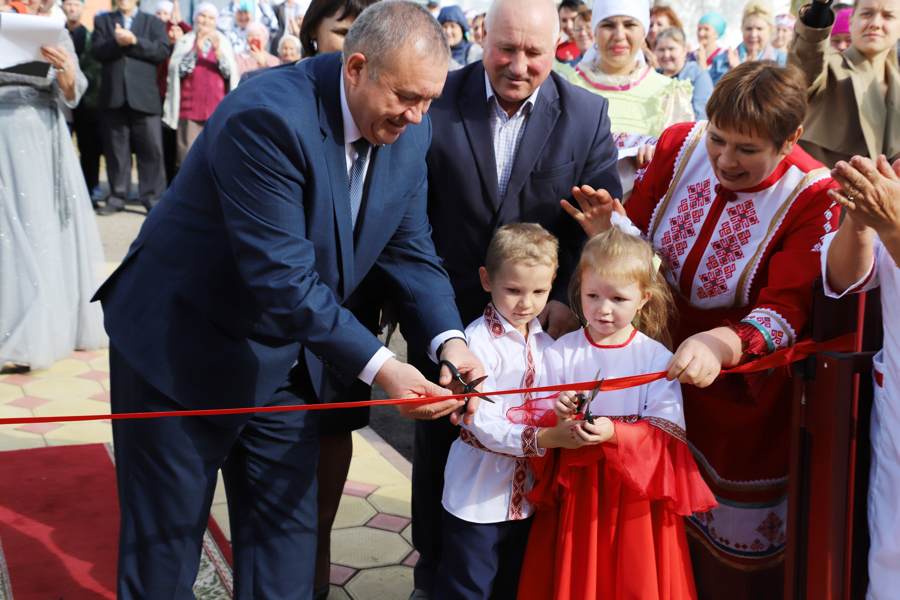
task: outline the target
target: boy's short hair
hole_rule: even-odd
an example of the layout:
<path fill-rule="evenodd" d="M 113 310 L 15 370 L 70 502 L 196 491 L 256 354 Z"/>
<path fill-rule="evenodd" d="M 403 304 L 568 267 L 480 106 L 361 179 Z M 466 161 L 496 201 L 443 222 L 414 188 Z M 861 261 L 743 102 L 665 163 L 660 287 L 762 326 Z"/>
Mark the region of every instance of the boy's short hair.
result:
<path fill-rule="evenodd" d="M 545 265 L 550 267 L 555 271 L 558 266 L 558 239 L 540 225 L 533 223 L 510 223 L 499 228 L 495 233 L 488 248 L 485 266 L 489 274 L 494 275 L 505 264 Z"/>

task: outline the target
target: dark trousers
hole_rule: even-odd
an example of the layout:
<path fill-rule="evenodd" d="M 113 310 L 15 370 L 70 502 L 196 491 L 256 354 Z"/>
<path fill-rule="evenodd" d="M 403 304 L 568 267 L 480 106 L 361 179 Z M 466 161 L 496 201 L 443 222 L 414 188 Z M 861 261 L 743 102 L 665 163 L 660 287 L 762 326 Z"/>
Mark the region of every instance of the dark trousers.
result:
<path fill-rule="evenodd" d="M 164 167 L 167 187 L 170 186 L 176 175 L 178 170 L 176 165 L 177 157 L 177 130 L 170 128 L 168 125 L 162 124 L 163 153 L 164 155 Z"/>
<path fill-rule="evenodd" d="M 83 109 L 79 108 L 74 111 L 74 118 L 73 129 L 76 136 L 80 157 L 80 163 L 89 193 L 99 186 L 99 178 L 100 158 L 102 154 L 102 143 L 99 115 L 97 109 Z"/>
<path fill-rule="evenodd" d="M 518 584 L 529 533 L 533 519 L 484 524 L 468 522 L 458 518 L 444 510 L 444 547 L 443 558 L 438 572 L 434 600 L 516 600 Z M 547 569 L 552 569 L 554 565 L 548 565 Z"/>
<path fill-rule="evenodd" d="M 103 149 L 106 162 L 110 191 L 107 202 L 122 209 L 130 195 L 132 154 L 136 155 L 139 183 L 139 194 L 142 205 L 149 210 L 156 205 L 167 187 L 164 169 L 162 141 L 162 125 L 160 116 L 139 112 L 127 107 L 102 110 Z"/>
<path fill-rule="evenodd" d="M 414 569 L 414 585 L 416 589 L 434 594 L 438 568 L 441 562 L 444 545 L 443 532 L 444 511 L 441 503 L 444 484 L 444 470 L 452 443 L 459 437 L 459 428 L 451 423 L 448 416 L 434 421 L 416 420 L 414 444 L 411 509 L 413 526 L 412 531 L 413 545 L 420 555 Z M 439 373 L 436 365 L 421 352 L 415 352 L 410 348 L 409 359 L 430 381 L 437 381 Z"/>
<path fill-rule="evenodd" d="M 293 598 L 311 600 L 316 549 L 317 490 L 315 476 L 318 449 L 316 413 L 297 411 L 214 417 L 173 417 L 112 421 L 121 519 L 119 549 L 118 596 L 121 600 L 162 598 L 193 600 L 192 587 L 199 568 L 201 545 L 213 498 L 218 469 L 222 468 L 228 501 L 234 561 L 234 600 Z M 178 410 L 184 408 L 151 386 L 115 348 L 110 348 L 113 413 Z M 304 398 L 314 397 L 305 366 L 298 366 L 265 405 L 269 406 L 302 404 Z"/>

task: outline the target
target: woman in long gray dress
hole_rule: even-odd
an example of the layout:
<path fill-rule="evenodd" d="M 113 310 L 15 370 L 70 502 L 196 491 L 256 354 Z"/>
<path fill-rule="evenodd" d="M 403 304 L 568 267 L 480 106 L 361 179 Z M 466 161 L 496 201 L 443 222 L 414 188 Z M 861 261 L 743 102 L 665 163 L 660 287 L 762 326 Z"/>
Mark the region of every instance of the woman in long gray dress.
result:
<path fill-rule="evenodd" d="M 57 106 L 57 97 L 68 107 L 75 108 L 88 85 L 80 69 L 68 32 L 63 28 L 58 46 L 41 48 L 45 60 L 51 64 L 45 77 L 0 72 L 0 367 L 8 363 L 35 369 L 46 368 L 76 349 L 95 349 L 108 346 L 99 303 L 91 304 L 89 300 L 106 275 L 105 259 L 88 192 L 64 117 Z M 33 0 L 25 5 L 36 10 L 39 3 Z"/>

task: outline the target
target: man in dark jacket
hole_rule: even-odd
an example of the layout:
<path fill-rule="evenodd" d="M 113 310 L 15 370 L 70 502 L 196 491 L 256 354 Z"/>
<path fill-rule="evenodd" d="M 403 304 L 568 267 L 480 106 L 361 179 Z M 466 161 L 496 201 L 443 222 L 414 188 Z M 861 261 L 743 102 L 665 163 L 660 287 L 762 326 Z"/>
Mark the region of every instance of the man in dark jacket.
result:
<path fill-rule="evenodd" d="M 102 15 L 96 19 L 91 49 L 93 56 L 103 63 L 100 103 L 102 114 L 104 152 L 110 189 L 105 206 L 98 210 L 98 214 L 106 215 L 123 210 L 130 192 L 132 152 L 137 156 L 140 201 L 148 211 L 157 203 L 165 190 L 166 182 L 163 163 L 161 125 L 162 106 L 157 87 L 157 65 L 169 56 L 171 49 L 163 22 L 154 16 L 137 11 L 136 0 L 118 0 L 119 11 Z"/>

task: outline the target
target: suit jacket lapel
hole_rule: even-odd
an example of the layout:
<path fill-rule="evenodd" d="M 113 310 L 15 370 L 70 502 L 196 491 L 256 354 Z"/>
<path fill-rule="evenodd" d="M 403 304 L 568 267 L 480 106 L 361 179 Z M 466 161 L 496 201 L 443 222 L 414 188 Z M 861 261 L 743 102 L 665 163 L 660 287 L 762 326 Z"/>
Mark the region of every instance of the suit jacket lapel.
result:
<path fill-rule="evenodd" d="M 560 114 L 560 110 L 558 104 L 559 96 L 552 77 L 548 77 L 541 87 L 531 114 L 527 120 L 507 187 L 505 199 L 501 208 L 499 222 L 503 223 L 506 212 L 518 210 L 518 197 L 529 178 L 540 155 L 556 124 Z"/>
<path fill-rule="evenodd" d="M 461 120 L 465 129 L 481 179 L 484 183 L 492 206 L 495 212 L 500 208 L 499 183 L 498 185 L 496 163 L 486 92 L 483 67 L 479 66 L 473 69 L 460 95 L 459 106 L 461 115 L 466 115 Z"/>
<path fill-rule="evenodd" d="M 876 157 L 880 154 L 883 143 L 884 130 L 877 131 L 873 124 L 885 123 L 886 114 L 886 106 L 879 87 L 875 79 L 875 75 L 868 61 L 860 51 L 852 46 L 848 50 L 844 51 L 842 55 L 851 72 L 851 79 L 857 104 L 859 108 L 859 121 L 870 156 Z"/>
<path fill-rule="evenodd" d="M 323 135 L 323 154 L 327 165 L 329 180 L 326 185 L 330 186 L 336 228 L 338 233 L 339 255 L 342 277 L 342 290 L 353 289 L 353 232 L 351 227 L 349 185 L 344 141 L 343 118 L 340 97 L 340 84 L 341 70 L 336 68 L 325 72 L 320 85 L 319 110 L 320 129 Z"/>

